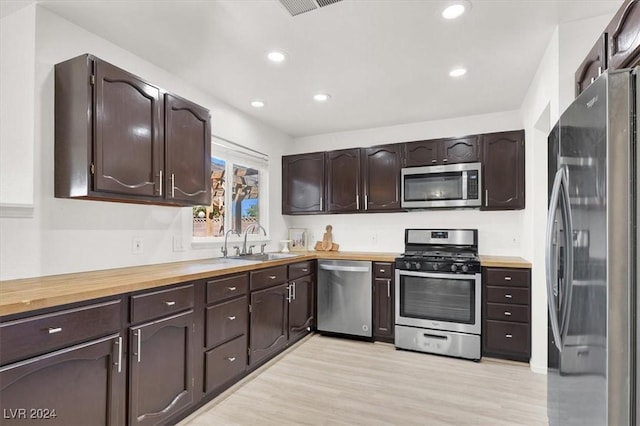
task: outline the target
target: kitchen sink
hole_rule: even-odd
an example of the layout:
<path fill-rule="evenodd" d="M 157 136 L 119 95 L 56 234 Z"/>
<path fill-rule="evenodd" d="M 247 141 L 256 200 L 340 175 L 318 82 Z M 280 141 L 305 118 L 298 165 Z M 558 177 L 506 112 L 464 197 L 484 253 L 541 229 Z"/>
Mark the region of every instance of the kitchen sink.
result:
<path fill-rule="evenodd" d="M 286 259 L 300 256 L 302 256 L 298 254 L 282 253 L 258 253 L 254 254 L 235 256 L 230 257 L 227 259 L 232 259 L 252 261 L 265 261 Z"/>

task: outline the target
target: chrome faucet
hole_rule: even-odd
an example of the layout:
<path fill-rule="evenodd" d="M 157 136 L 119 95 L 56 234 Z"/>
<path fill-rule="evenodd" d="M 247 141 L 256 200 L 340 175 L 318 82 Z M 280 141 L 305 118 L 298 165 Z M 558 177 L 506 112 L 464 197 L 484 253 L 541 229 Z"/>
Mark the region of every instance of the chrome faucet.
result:
<path fill-rule="evenodd" d="M 265 236 L 267 235 L 266 229 L 261 225 L 259 223 L 255 223 L 246 228 L 244 235 L 244 239 L 243 244 L 241 255 L 253 254 L 252 253 L 252 248 L 255 246 L 250 246 L 249 248 L 249 252 L 247 252 L 246 241 L 247 243 L 247 236 L 250 230 L 254 230 L 257 227 L 262 230 Z M 261 254 L 264 253 L 264 247 L 268 244 L 264 243 L 266 244 L 261 244 Z"/>
<path fill-rule="evenodd" d="M 239 236 L 241 235 L 240 232 L 239 232 L 232 229 L 228 231 L 225 234 L 224 246 L 220 248 L 223 254 L 223 258 L 224 256 L 226 259 L 228 252 L 227 245 L 227 241 L 229 233 L 234 233 L 238 235 Z M 246 237 L 245 240 L 246 242 Z"/>

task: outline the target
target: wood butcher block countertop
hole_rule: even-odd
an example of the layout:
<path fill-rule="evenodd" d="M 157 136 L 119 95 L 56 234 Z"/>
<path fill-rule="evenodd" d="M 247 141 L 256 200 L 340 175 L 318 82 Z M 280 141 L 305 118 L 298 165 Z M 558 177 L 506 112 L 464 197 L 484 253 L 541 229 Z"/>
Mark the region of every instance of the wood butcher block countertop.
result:
<path fill-rule="evenodd" d="M 295 257 L 268 261 L 255 261 L 215 258 L 104 270 L 12 280 L 0 281 L 0 316 L 17 314 L 40 309 L 143 290 L 195 280 L 243 272 L 307 260 L 319 259 L 358 260 L 381 262 L 393 262 L 400 253 L 358 252 L 313 252 L 302 252 Z M 532 267 L 524 259 L 512 257 L 481 256 L 482 266 L 492 266 L 522 268 Z"/>

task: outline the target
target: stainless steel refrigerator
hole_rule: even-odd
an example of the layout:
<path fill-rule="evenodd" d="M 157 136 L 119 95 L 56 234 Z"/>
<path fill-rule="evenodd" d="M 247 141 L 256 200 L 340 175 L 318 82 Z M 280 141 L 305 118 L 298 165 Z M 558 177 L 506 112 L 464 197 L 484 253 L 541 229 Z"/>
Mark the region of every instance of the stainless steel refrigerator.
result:
<path fill-rule="evenodd" d="M 640 232 L 638 228 L 638 171 L 640 156 L 637 140 L 640 82 L 637 69 L 605 72 L 573 102 L 550 133 L 548 140 L 549 203 L 546 240 L 546 271 L 548 310 L 548 416 L 550 426 L 593 425 L 625 426 L 640 423 L 636 410 L 638 403 L 638 323 L 637 310 L 639 293 L 637 289 Z"/>

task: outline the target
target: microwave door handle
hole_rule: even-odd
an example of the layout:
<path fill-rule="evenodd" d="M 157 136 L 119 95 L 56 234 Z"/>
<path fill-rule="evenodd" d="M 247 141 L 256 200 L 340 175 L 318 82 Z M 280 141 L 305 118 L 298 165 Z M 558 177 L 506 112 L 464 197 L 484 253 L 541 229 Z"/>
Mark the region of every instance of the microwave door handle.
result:
<path fill-rule="evenodd" d="M 463 170 L 462 175 L 462 197 L 463 201 L 468 199 L 467 195 L 468 195 L 467 191 L 468 185 L 468 172 Z"/>
<path fill-rule="evenodd" d="M 555 294 L 559 292 L 557 288 L 558 282 L 557 266 L 558 254 L 554 247 L 555 246 L 554 237 L 556 216 L 561 187 L 563 180 L 564 172 L 561 168 L 555 175 L 549 206 L 547 222 L 545 252 L 545 266 L 546 278 L 547 298 L 549 314 L 549 319 L 555 344 L 559 351 L 562 351 L 562 344 L 558 319 L 557 304 Z"/>

